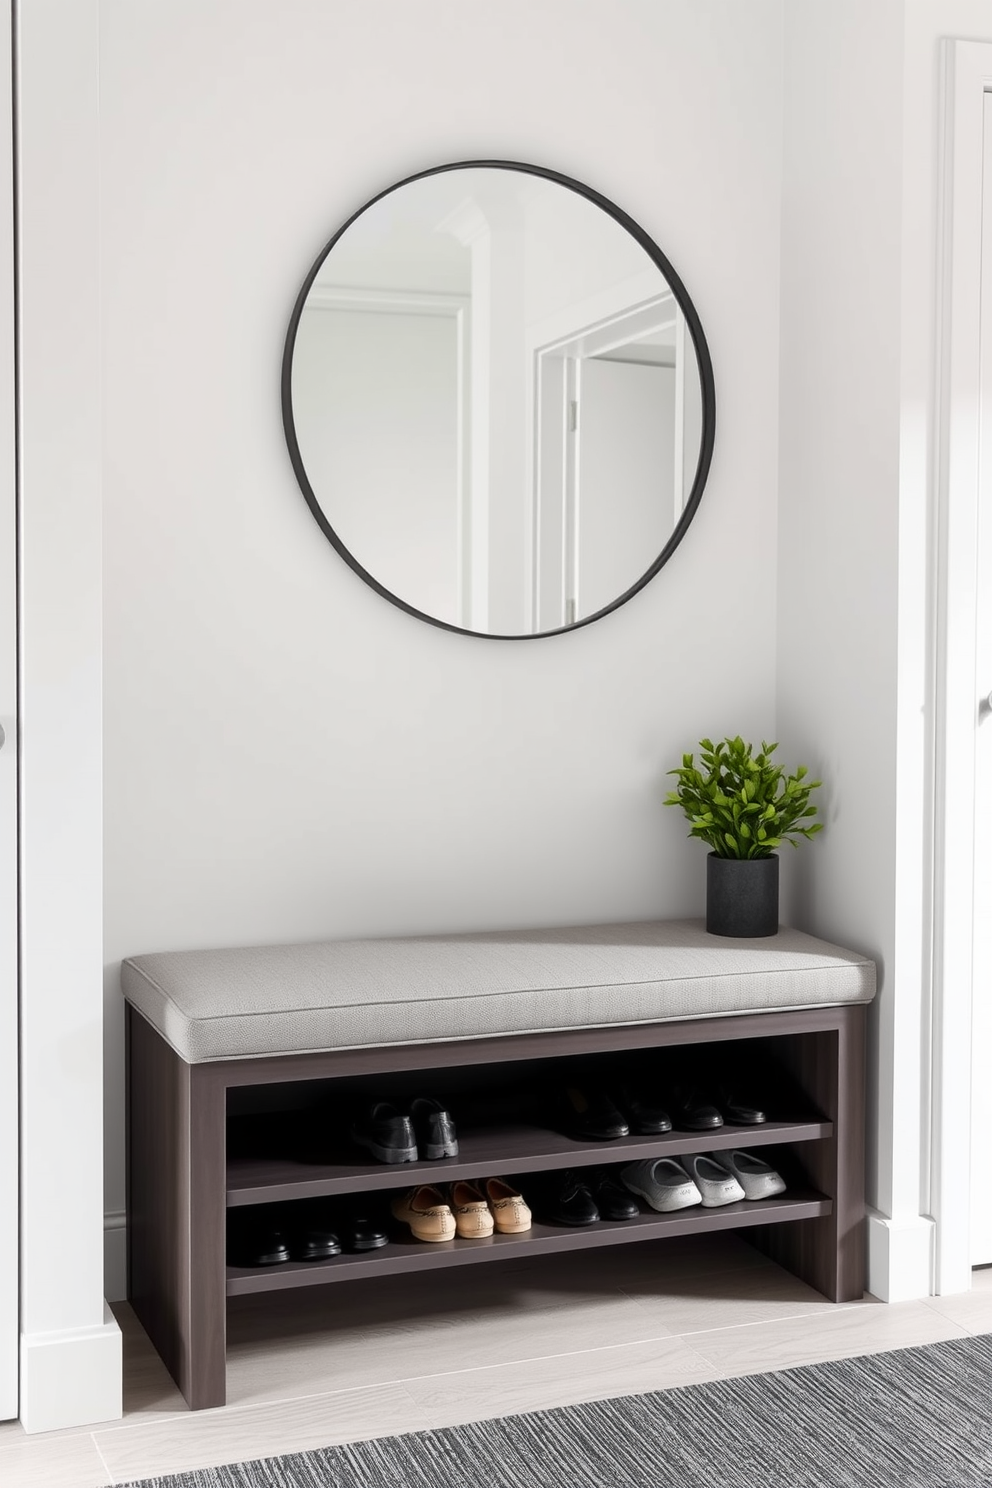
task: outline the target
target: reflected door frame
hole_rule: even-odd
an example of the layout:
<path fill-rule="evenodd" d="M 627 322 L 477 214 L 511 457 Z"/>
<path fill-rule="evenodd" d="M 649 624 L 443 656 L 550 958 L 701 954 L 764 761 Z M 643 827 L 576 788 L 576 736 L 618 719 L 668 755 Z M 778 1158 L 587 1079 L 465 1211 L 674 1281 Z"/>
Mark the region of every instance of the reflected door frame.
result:
<path fill-rule="evenodd" d="M 578 501 L 580 474 L 577 453 L 578 412 L 581 395 L 582 359 L 612 354 L 653 333 L 671 329 L 675 337 L 675 430 L 673 529 L 682 516 L 685 495 L 684 444 L 683 440 L 686 319 L 671 290 L 574 330 L 538 347 L 534 352 L 532 377 L 533 447 L 530 458 L 532 474 L 531 557 L 528 579 L 532 628 L 541 631 L 574 624 L 578 618 L 579 538 Z"/>

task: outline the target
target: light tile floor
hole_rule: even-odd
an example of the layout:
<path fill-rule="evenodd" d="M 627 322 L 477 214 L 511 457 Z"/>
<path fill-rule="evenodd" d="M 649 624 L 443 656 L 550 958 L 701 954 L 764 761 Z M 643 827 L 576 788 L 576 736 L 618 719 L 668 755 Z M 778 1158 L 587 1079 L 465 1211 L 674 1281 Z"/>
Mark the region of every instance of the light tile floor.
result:
<path fill-rule="evenodd" d="M 829 1302 L 732 1235 L 713 1235 L 562 1256 L 556 1263 L 516 1261 L 425 1276 L 385 1278 L 373 1289 L 356 1284 L 232 1299 L 229 1316 L 229 1404 L 221 1410 L 189 1413 L 127 1305 L 115 1307 L 125 1339 L 125 1411 L 123 1420 L 81 1430 L 28 1437 L 17 1424 L 0 1425 L 0 1481 L 4 1488 L 88 1488 L 347 1441 L 770 1370 L 992 1331 L 992 1269 L 977 1271 L 969 1294 L 886 1306 L 872 1298 L 839 1307 Z"/>

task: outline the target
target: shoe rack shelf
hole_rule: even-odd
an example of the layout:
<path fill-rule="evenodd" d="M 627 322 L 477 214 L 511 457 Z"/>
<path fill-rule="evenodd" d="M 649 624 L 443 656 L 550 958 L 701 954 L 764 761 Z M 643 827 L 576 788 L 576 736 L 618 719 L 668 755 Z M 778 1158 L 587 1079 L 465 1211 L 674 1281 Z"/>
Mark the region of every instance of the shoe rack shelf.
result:
<path fill-rule="evenodd" d="M 458 1178 L 479 1178 L 506 1170 L 515 1174 L 606 1164 L 612 1165 L 665 1156 L 675 1157 L 687 1153 L 787 1144 L 827 1139 L 833 1135 L 833 1124 L 828 1120 L 770 1121 L 759 1127 L 727 1125 L 706 1133 L 677 1131 L 661 1136 L 636 1136 L 587 1144 L 547 1128 L 518 1124 L 495 1124 L 478 1131 L 459 1128 L 459 1154 L 456 1159 L 387 1165 L 368 1160 L 360 1151 L 341 1150 L 332 1162 L 312 1163 L 289 1157 L 229 1157 L 227 1164 L 227 1207 L 404 1188 L 427 1183 L 446 1183 Z"/>
<path fill-rule="evenodd" d="M 582 1228 L 566 1228 L 534 1221 L 531 1230 L 522 1234 L 495 1234 L 490 1238 L 425 1243 L 410 1239 L 395 1241 L 383 1249 L 362 1255 L 343 1255 L 326 1261 L 289 1263 L 273 1267 L 227 1268 L 227 1292 L 228 1296 L 435 1269 L 446 1266 L 509 1259 L 513 1254 L 531 1256 L 683 1235 L 816 1218 L 831 1214 L 832 1200 L 810 1190 L 792 1189 L 787 1194 L 761 1201 L 743 1201 L 716 1209 L 693 1208 L 668 1214 L 644 1213 L 633 1219 L 615 1222 L 604 1221 Z"/>
<path fill-rule="evenodd" d="M 594 1248 L 715 1230 L 741 1229 L 760 1249 L 833 1301 L 859 1300 L 864 1290 L 864 1005 L 843 1005 L 627 1026 L 186 1064 L 130 1004 L 127 1010 L 128 1250 L 129 1300 L 192 1409 L 225 1404 L 226 1302 L 228 1296 Z M 262 1268 L 226 1266 L 227 1209 L 316 1197 L 378 1192 L 462 1177 L 509 1176 L 732 1148 L 764 1149 L 790 1185 L 780 1196 L 710 1209 L 701 1207 L 570 1229 L 539 1221 L 525 1234 L 427 1244 L 399 1237 L 379 1251 Z M 769 1105 L 798 1119 L 602 1142 L 573 1139 L 538 1122 L 494 1117 L 484 1125 L 463 1124 L 457 1108 L 459 1155 L 453 1159 L 388 1166 L 343 1143 L 301 1154 L 291 1141 L 281 1147 L 280 1121 L 288 1111 L 306 1110 L 315 1090 L 346 1103 L 356 1088 L 428 1094 L 461 1083 L 464 1089 L 527 1078 L 546 1088 L 562 1085 L 577 1060 L 680 1058 L 689 1045 L 695 1058 L 740 1056 L 742 1070 L 758 1055 L 781 1076 L 781 1091 L 768 1090 Z M 245 1118 L 270 1126 L 270 1141 L 260 1152 L 234 1139 Z"/>

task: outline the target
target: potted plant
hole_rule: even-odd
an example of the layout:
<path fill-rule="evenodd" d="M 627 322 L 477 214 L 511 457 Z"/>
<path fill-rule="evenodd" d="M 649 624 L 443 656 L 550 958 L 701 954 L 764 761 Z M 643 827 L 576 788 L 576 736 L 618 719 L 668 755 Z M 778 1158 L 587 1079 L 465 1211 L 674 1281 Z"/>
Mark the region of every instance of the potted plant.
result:
<path fill-rule="evenodd" d="M 690 823 L 689 836 L 701 839 L 712 848 L 707 861 L 707 931 L 718 935 L 753 937 L 778 933 L 778 859 L 774 851 L 786 840 L 796 847 L 798 837 L 810 838 L 822 830 L 822 823 L 810 821 L 818 813 L 809 796 L 822 782 L 807 780 L 807 767 L 801 766 L 790 776 L 770 758 L 778 745 L 763 742 L 758 753 L 739 736 L 713 744 L 709 739 L 700 740 L 701 768 L 696 767 L 693 754 L 684 754 L 682 766 L 667 773 L 677 777 L 677 786 L 665 797 L 665 805 L 680 805 Z"/>

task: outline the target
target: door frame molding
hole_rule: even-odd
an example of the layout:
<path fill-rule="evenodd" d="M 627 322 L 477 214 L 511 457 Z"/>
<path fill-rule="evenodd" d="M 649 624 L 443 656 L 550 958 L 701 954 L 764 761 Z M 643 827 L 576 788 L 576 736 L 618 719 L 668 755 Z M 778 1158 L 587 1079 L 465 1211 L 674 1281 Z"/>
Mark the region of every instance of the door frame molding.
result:
<path fill-rule="evenodd" d="M 986 95 L 992 93 L 992 43 L 949 41 L 943 43 L 941 200 L 939 210 L 935 482 L 937 497 L 936 618 L 934 666 L 934 757 L 931 1120 L 930 1163 L 931 1212 L 936 1223 L 935 1292 L 967 1291 L 971 1284 L 970 1237 L 970 1144 L 961 1138 L 971 1130 L 972 967 L 974 926 L 977 675 L 977 550 L 981 461 L 979 406 L 980 389 L 983 150 L 983 119 Z"/>
<path fill-rule="evenodd" d="M 0 231 L 0 429 L 0 603 L 0 723 L 7 737 L 0 753 L 0 1421 L 17 1417 L 19 1402 L 19 1102 L 19 982 L 17 773 L 18 769 L 17 562 L 17 472 L 15 434 L 16 385 L 15 380 L 14 171 L 12 8 L 5 4 L 0 29 L 0 112 L 4 121 L 0 155 L 0 200 L 3 204 Z"/>
<path fill-rule="evenodd" d="M 578 565 L 578 527 L 576 515 L 577 460 L 572 436 L 576 431 L 568 409 L 579 399 L 582 360 L 617 350 L 651 332 L 673 326 L 684 347 L 686 321 L 681 307 L 670 287 L 664 291 L 589 320 L 580 314 L 566 327 L 560 324 L 555 335 L 534 345 L 529 365 L 528 406 L 532 409 L 531 444 L 527 458 L 531 472 L 530 549 L 527 599 L 532 626 L 536 631 L 573 625 Z M 545 530 L 547 506 L 552 502 L 563 518 L 555 525 L 561 539 L 555 550 L 561 599 L 560 611 L 549 621 L 542 611 L 542 534 Z M 685 492 L 681 430 L 682 423 L 684 355 L 676 358 L 676 442 L 673 527 L 682 517 Z M 554 489 L 545 481 L 545 453 L 550 444 L 560 452 L 554 467 Z M 553 422 L 544 415 L 548 406 L 554 409 Z M 555 319 L 561 323 L 565 312 L 559 312 Z"/>

